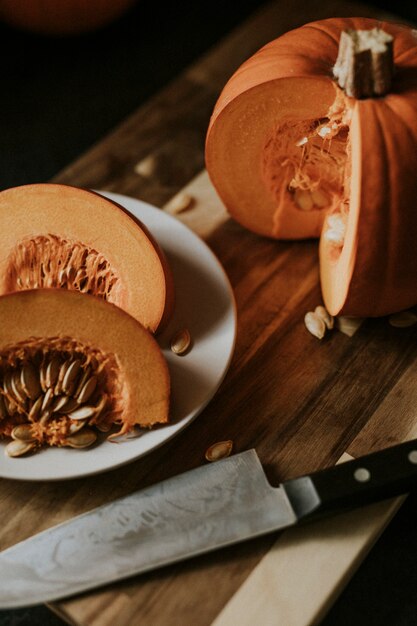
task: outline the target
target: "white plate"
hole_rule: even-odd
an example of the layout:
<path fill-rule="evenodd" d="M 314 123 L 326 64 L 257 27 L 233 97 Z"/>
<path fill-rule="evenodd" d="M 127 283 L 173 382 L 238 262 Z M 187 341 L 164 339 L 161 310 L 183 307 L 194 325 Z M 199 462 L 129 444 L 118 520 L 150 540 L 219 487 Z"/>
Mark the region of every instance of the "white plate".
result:
<path fill-rule="evenodd" d="M 150 452 L 176 435 L 198 415 L 215 394 L 229 366 L 234 347 L 236 330 L 236 311 L 232 289 L 225 273 L 218 260 L 202 240 L 175 218 L 148 204 L 122 195 L 107 192 L 102 194 L 114 200 L 126 208 L 146 225 L 163 248 L 173 272 L 176 290 L 176 306 L 173 318 L 164 332 L 157 338 L 169 365 L 172 389 L 172 420 L 170 424 L 147 432 L 136 438 L 124 440 L 118 444 L 105 441 L 91 449 L 79 450 L 63 448 L 46 448 L 31 456 L 10 459 L 0 449 L 0 477 L 24 480 L 52 480 L 67 479 L 89 475 L 115 468 L 139 458 Z M 169 348 L 169 339 L 173 332 L 180 327 L 187 327 L 190 331 L 193 341 L 192 349 L 185 356 L 175 356 Z"/>

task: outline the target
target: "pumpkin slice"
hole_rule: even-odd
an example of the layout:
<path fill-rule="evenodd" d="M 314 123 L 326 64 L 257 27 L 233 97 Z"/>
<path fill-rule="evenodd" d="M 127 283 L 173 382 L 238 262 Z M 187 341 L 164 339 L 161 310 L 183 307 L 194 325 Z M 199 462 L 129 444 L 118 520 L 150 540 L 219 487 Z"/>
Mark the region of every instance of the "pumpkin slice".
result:
<path fill-rule="evenodd" d="M 0 263 L 0 294 L 21 290 L 46 287 L 71 289 L 98 296 L 126 310 L 152 332 L 164 325 L 172 313 L 174 298 L 172 277 L 166 260 L 160 248 L 144 225 L 130 215 L 120 206 L 98 194 L 69 186 L 52 184 L 35 184 L 8 189 L 0 193 L 0 245 L 2 252 Z"/>
<path fill-rule="evenodd" d="M 206 144 L 206 163 L 211 180 L 232 216 L 244 226 L 259 234 L 282 239 L 300 239 L 321 236 L 320 250 L 321 284 L 325 304 L 331 315 L 379 316 L 417 305 L 417 222 L 414 209 L 417 195 L 417 48 L 414 32 L 406 27 L 364 18 L 335 18 L 305 25 L 268 44 L 242 65 L 227 83 L 215 107 L 208 130 Z M 362 74 L 363 65 L 352 63 L 353 77 L 344 75 L 349 68 L 338 55 L 341 36 L 345 31 L 355 33 L 352 38 L 358 43 L 358 56 L 363 55 L 371 70 Z M 378 85 L 369 90 L 368 83 L 385 81 L 385 50 L 392 54 L 395 70 L 388 93 Z M 349 52 L 349 39 L 339 51 L 343 54 Z M 393 53 L 389 43 L 393 39 Z"/>
<path fill-rule="evenodd" d="M 55 289 L 36 289 L 0 296 L 0 435 L 14 437 L 10 446 L 10 456 L 18 456 L 41 444 L 78 447 L 84 447 L 94 442 L 98 431 L 109 431 L 114 424 L 119 424 L 121 434 L 128 431 L 136 424 L 147 427 L 168 422 L 170 386 L 167 364 L 153 336 L 136 320 L 118 307 L 95 297 L 74 291 Z M 27 450 L 24 444 L 32 444 Z"/>

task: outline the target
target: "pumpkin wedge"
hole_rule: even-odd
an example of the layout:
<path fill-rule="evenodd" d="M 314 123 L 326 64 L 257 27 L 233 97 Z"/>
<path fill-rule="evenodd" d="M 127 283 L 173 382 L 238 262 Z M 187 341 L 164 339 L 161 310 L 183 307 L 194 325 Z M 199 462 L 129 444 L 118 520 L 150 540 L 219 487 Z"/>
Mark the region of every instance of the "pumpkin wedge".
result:
<path fill-rule="evenodd" d="M 127 432 L 136 424 L 145 427 L 166 423 L 169 415 L 170 382 L 167 364 L 154 338 L 138 321 L 118 307 L 96 297 L 74 291 L 55 289 L 36 289 L 0 296 L 0 435 L 13 437 L 13 442 L 5 449 L 13 456 L 18 456 L 42 444 L 63 446 L 86 447 L 95 441 L 98 431 L 108 431 L 117 423 L 121 433 Z"/>
<path fill-rule="evenodd" d="M 154 332 L 166 323 L 172 313 L 174 298 L 174 288 L 168 264 L 159 246 L 144 225 L 130 215 L 120 206 L 96 193 L 64 185 L 50 184 L 34 184 L 5 190 L 0 193 L 0 245 L 2 252 L 0 260 L 0 294 L 32 288 L 64 288 L 98 296 L 121 307 L 141 322 L 145 327 Z"/>
<path fill-rule="evenodd" d="M 377 316 L 391 313 L 417 304 L 417 221 L 415 214 L 417 187 L 417 41 L 411 28 L 364 18 L 335 18 L 312 23 L 290 32 L 265 46 L 240 67 L 225 86 L 213 111 L 206 139 L 206 165 L 213 184 L 232 216 L 244 226 L 259 234 L 280 239 L 300 239 L 320 236 L 320 270 L 324 303 L 332 315 Z M 393 62 L 392 82 L 389 67 L 390 57 Z"/>

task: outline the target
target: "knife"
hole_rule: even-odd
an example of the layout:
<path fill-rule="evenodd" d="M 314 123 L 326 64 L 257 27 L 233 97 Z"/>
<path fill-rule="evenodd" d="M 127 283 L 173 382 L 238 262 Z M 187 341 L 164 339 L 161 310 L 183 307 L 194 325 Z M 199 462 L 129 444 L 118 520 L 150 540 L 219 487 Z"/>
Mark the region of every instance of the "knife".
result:
<path fill-rule="evenodd" d="M 187 472 L 102 506 L 42 532 L 0 553 L 0 608 L 14 608 L 58 600 L 124 578 L 268 533 L 274 532 L 317 517 L 408 492 L 417 486 L 417 439 L 324 470 L 284 482 L 277 488 L 269 484 L 257 454 L 253 449 Z"/>

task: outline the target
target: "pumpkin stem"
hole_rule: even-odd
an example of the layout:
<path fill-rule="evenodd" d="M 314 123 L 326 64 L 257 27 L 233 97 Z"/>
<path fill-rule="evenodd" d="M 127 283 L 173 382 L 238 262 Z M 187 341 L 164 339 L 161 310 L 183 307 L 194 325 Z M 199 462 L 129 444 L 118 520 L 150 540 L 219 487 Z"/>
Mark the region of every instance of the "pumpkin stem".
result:
<path fill-rule="evenodd" d="M 338 55 L 333 71 L 334 76 L 338 79 L 339 86 L 344 89 L 347 95 L 358 99 L 384 95 L 390 90 L 391 82 L 394 69 L 393 58 L 393 37 L 379 28 L 368 30 L 349 30 L 341 33 Z"/>

